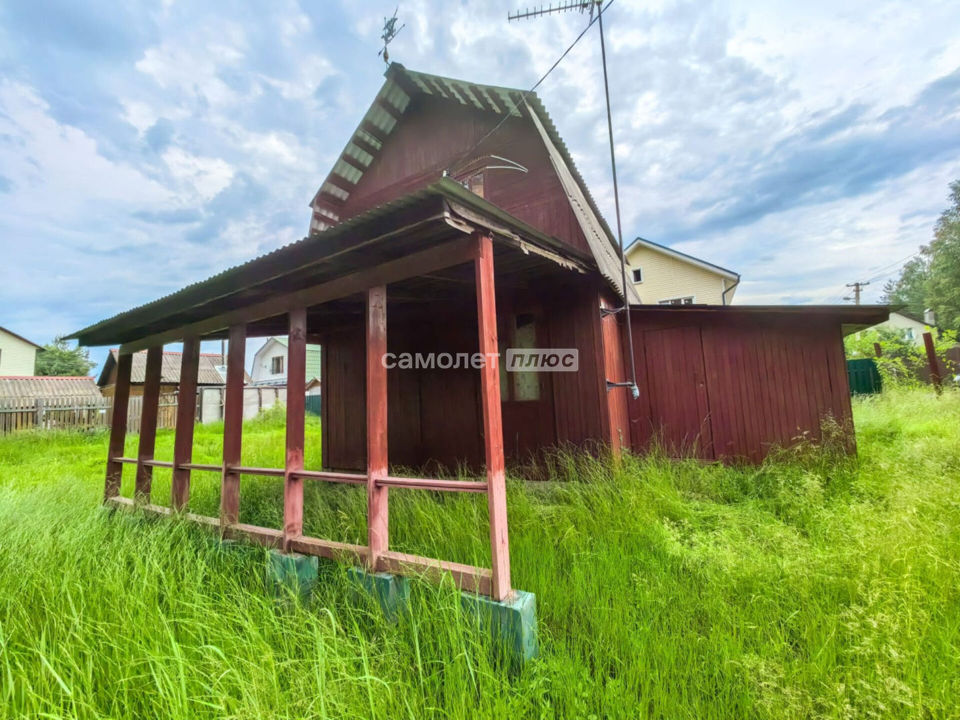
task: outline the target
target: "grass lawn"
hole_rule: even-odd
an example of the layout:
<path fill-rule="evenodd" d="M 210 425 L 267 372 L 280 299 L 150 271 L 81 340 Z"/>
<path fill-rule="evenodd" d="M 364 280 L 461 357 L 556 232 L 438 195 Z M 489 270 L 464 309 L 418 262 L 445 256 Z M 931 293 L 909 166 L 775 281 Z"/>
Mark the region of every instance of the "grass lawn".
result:
<path fill-rule="evenodd" d="M 509 483 L 509 505 L 513 585 L 537 594 L 542 657 L 517 674 L 497 664 L 486 637 L 462 618 L 454 588 L 414 582 L 413 617 L 389 625 L 375 606 L 352 595 L 342 567 L 325 563 L 319 592 L 310 604 L 276 603 L 263 588 L 263 551 L 224 551 L 203 532 L 181 523 L 110 514 L 99 509 L 107 436 L 46 433 L 0 437 L 0 717 L 163 718 L 403 718 L 650 717 L 677 718 L 960 718 L 960 395 L 895 390 L 883 397 L 855 402 L 859 460 L 840 460 L 827 448 L 790 453 L 759 468 L 739 468 L 630 457 L 619 467 L 584 457 L 557 457 L 552 484 Z M 486 497 L 393 490 L 391 494 L 391 544 L 394 549 L 487 566 Z M 310 483 L 306 501 L 306 533 L 319 537 L 364 542 L 364 490 Z M 245 425 L 244 465 L 280 466 L 283 458 L 283 417 L 267 416 Z M 243 478 L 241 520 L 279 528 L 283 505 L 280 480 Z M 195 472 L 191 507 L 202 514 L 217 515 L 219 477 Z M 197 430 L 195 461 L 219 461 L 219 426 Z M 319 466 L 319 424 L 308 425 L 307 467 Z M 154 501 L 169 498 L 169 471 L 156 470 Z M 157 457 L 172 457 L 173 433 L 160 432 Z"/>

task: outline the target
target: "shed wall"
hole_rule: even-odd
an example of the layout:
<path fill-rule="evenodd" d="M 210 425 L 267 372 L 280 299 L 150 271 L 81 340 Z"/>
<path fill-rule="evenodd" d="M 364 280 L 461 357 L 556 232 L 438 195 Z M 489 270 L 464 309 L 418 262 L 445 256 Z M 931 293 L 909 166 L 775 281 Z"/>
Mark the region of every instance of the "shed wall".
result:
<path fill-rule="evenodd" d="M 678 313 L 672 318 L 668 313 L 633 310 L 633 329 L 640 398 L 629 402 L 632 445 L 637 452 L 647 450 L 653 442 L 660 442 L 671 455 L 760 462 L 774 446 L 789 446 L 801 438 L 820 439 L 823 419 L 831 417 L 852 431 L 852 415 L 840 323 L 826 318 L 801 318 L 773 313 L 722 317 L 715 314 Z"/>

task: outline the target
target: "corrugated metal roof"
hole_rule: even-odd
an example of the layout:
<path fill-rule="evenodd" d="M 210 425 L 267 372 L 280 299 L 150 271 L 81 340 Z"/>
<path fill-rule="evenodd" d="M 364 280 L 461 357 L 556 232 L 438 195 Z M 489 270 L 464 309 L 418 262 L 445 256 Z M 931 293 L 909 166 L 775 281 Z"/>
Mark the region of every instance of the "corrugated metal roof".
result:
<path fill-rule="evenodd" d="M 217 369 L 222 357 L 218 354 L 204 354 L 200 355 L 198 374 L 198 385 L 212 385 L 216 386 L 225 384 L 224 375 Z M 182 361 L 182 352 L 164 352 L 162 357 L 161 370 L 161 383 L 166 384 L 179 384 Z M 146 351 L 134 353 L 131 367 L 131 383 L 138 384 L 144 384 L 146 375 Z M 101 386 L 107 385 L 112 367 L 116 363 L 118 350 L 113 348 L 97 382 Z M 249 375 L 245 373 L 245 381 L 249 381 Z"/>
<path fill-rule="evenodd" d="M 558 255 L 570 259 L 577 267 L 588 267 L 589 255 L 571 247 L 514 217 L 448 178 L 443 178 L 422 189 L 370 209 L 330 228 L 236 266 L 153 301 L 120 313 L 71 334 L 68 338 L 77 338 L 82 344 L 99 345 L 127 342 L 142 336 L 130 335 L 131 327 L 138 330 L 144 326 L 202 306 L 217 298 L 225 297 L 275 279 L 280 271 L 290 272 L 328 257 L 331 243 L 347 239 L 360 243 L 363 239 L 362 227 L 374 226 L 385 218 L 422 206 L 425 212 L 434 213 L 434 200 L 455 201 L 475 211 L 475 217 L 482 223 L 489 222 L 495 236 L 502 232 L 519 237 L 532 245 L 554 251 Z M 105 363 L 100 385 L 108 369 Z"/>
<path fill-rule="evenodd" d="M 31 376 L 0 376 L 0 398 L 52 398 L 56 397 L 99 398 L 103 397 L 93 377 Z"/>

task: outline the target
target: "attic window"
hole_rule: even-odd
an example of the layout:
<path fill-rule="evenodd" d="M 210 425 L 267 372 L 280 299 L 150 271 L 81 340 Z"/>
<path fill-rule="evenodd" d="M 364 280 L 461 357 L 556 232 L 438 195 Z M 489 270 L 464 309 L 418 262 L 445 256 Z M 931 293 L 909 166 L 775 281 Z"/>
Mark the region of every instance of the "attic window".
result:
<path fill-rule="evenodd" d="M 284 371 L 284 356 L 275 356 L 271 358 L 271 374 L 282 374 Z"/>
<path fill-rule="evenodd" d="M 634 283 L 638 284 L 643 282 L 643 275 L 641 267 L 632 268 L 632 277 Z"/>

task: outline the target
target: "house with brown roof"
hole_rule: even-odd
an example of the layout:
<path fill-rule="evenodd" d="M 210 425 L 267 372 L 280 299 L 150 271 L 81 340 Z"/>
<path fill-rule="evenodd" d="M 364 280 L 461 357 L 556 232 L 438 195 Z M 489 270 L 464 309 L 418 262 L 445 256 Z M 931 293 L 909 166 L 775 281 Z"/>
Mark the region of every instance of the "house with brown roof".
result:
<path fill-rule="evenodd" d="M 197 381 L 198 387 L 222 387 L 225 383 L 225 369 L 222 364 L 222 355 L 215 353 L 201 353 Z M 178 392 L 182 359 L 182 352 L 164 352 L 162 357 L 161 376 L 161 395 Z M 116 382 L 118 349 L 111 349 L 97 382 L 104 396 L 112 397 Z M 146 373 L 146 351 L 133 353 L 130 384 L 130 395 L 142 395 Z M 245 384 L 250 381 L 249 375 L 245 373 Z"/>

